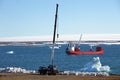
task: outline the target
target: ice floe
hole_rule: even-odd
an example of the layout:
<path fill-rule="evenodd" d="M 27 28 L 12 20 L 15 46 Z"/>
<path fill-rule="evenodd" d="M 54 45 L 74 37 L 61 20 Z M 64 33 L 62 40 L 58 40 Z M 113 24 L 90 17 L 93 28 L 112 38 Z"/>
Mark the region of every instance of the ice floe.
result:
<path fill-rule="evenodd" d="M 14 54 L 14 51 L 8 51 L 5 53 L 10 54 Z"/>
<path fill-rule="evenodd" d="M 94 57 L 92 61 L 87 63 L 85 66 L 84 64 L 84 68 L 80 69 L 80 71 L 87 72 L 109 72 L 110 71 L 110 67 L 108 66 L 102 66 L 102 65 L 100 61 L 99 57 Z"/>

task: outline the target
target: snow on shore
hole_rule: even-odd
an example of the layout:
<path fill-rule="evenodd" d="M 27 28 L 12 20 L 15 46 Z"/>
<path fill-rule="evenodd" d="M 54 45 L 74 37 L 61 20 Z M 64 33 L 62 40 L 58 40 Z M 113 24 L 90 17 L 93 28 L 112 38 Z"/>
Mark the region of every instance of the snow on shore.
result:
<path fill-rule="evenodd" d="M 5 68 L 0 68 L 0 72 L 4 72 L 15 73 L 35 73 L 37 71 L 31 70 L 27 70 L 22 68 L 14 67 L 7 67 Z"/>
<path fill-rule="evenodd" d="M 94 57 L 93 60 L 84 65 L 84 69 L 83 67 L 80 71 L 88 72 L 86 71 L 91 72 L 109 72 L 110 71 L 110 67 L 108 66 L 102 66 L 101 62 L 100 61 L 99 57 Z"/>

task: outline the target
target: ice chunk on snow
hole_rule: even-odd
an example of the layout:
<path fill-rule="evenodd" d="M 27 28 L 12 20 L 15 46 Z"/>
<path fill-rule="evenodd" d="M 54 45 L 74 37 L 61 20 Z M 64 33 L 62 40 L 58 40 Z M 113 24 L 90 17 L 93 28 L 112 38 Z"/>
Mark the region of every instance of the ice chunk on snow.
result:
<path fill-rule="evenodd" d="M 93 60 L 85 65 L 84 64 L 84 68 L 83 68 L 79 71 L 92 72 L 97 72 L 101 71 L 108 72 L 110 71 L 110 67 L 108 66 L 102 66 L 101 62 L 100 61 L 99 57 L 94 57 Z"/>

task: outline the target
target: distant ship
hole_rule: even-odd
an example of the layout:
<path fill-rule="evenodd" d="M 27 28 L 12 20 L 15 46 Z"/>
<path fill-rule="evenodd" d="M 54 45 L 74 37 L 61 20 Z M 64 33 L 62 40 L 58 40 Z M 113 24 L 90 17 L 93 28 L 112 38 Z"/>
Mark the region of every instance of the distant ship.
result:
<path fill-rule="evenodd" d="M 92 48 L 92 46 L 89 51 L 80 51 L 80 50 L 79 46 L 75 45 L 76 44 L 72 45 L 70 43 L 66 49 L 66 53 L 69 55 L 74 55 L 87 54 L 103 54 L 104 52 L 103 48 L 99 46 L 96 47 L 96 51 L 95 52 Z M 80 42 L 81 42 L 82 35 L 81 35 L 79 43 Z"/>
<path fill-rule="evenodd" d="M 98 46 L 96 47 L 96 51 L 94 51 L 91 49 L 88 51 L 79 51 L 81 50 L 77 47 L 71 46 L 73 47 L 68 46 L 66 49 L 66 53 L 69 55 L 73 55 L 86 54 L 103 54 L 104 53 L 104 49 L 103 51 L 102 47 Z"/>

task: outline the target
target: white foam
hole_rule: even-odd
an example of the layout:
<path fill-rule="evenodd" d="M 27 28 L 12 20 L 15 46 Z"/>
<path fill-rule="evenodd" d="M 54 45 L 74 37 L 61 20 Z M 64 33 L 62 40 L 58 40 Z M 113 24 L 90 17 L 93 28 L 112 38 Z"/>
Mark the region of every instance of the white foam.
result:
<path fill-rule="evenodd" d="M 35 73 L 37 71 L 32 70 L 28 70 L 18 67 L 8 67 L 4 68 L 0 68 L 0 72 L 4 72 L 15 73 Z"/>
<path fill-rule="evenodd" d="M 85 66 L 84 64 L 84 68 L 80 69 L 80 71 L 87 72 L 109 72 L 110 71 L 110 67 L 108 66 L 102 66 L 102 65 L 100 61 L 99 57 L 94 57 L 92 61 L 87 63 Z"/>

